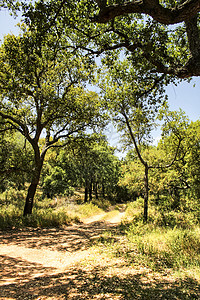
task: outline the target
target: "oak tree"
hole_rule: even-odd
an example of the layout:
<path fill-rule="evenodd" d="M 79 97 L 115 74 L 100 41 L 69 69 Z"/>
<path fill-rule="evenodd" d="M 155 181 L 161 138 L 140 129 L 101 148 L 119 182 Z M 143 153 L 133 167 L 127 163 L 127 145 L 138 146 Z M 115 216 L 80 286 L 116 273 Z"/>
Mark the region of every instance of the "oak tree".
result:
<path fill-rule="evenodd" d="M 32 210 L 34 197 L 39 180 L 46 153 L 49 148 L 59 144 L 59 141 L 78 134 L 89 128 L 99 125 L 100 116 L 102 116 L 100 105 L 96 92 L 87 91 L 84 87 L 84 83 L 89 79 L 91 73 L 92 67 L 91 61 L 83 57 L 80 52 L 75 54 L 69 51 L 69 47 L 67 36 L 63 40 L 56 34 L 41 35 L 40 32 L 32 31 L 25 26 L 22 29 L 22 34 L 18 36 L 8 35 L 5 39 L 0 49 L 0 116 L 4 121 L 6 130 L 14 130 L 19 132 L 25 137 L 32 147 L 34 154 L 34 167 L 32 170 L 32 176 L 31 183 L 28 190 L 24 211 L 24 215 L 31 214 Z M 40 137 L 45 137 L 45 143 L 40 143 Z"/>
<path fill-rule="evenodd" d="M 105 100 L 105 106 L 109 111 L 113 121 L 125 142 L 126 148 L 134 146 L 135 152 L 139 162 L 143 166 L 144 176 L 143 174 L 144 182 L 144 222 L 147 222 L 148 216 L 149 181 L 149 170 L 153 168 L 158 168 L 169 167 L 175 162 L 179 151 L 183 136 L 177 128 L 176 124 L 178 123 L 177 115 L 168 111 L 165 99 L 165 86 L 169 81 L 171 79 L 163 75 L 152 74 L 151 72 L 146 70 L 146 66 L 141 62 L 136 62 L 133 67 L 128 59 L 124 59 L 121 63 L 118 57 L 118 52 L 116 55 L 112 55 L 112 61 L 110 56 L 104 60 L 105 70 L 100 72 L 100 87 Z M 166 162 L 161 166 L 151 162 L 145 154 L 148 149 L 151 142 L 151 132 L 156 126 L 156 118 L 161 106 L 163 106 L 163 110 L 159 114 L 161 119 L 165 120 L 165 129 L 174 132 L 175 140 L 173 155 L 170 162 Z"/>

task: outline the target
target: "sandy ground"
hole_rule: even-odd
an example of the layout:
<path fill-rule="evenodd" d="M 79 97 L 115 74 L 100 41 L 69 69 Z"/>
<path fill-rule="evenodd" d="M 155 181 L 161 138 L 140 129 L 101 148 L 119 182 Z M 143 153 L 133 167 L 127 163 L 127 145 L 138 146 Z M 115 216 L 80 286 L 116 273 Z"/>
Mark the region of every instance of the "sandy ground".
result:
<path fill-rule="evenodd" d="M 25 230 L 22 230 L 18 232 L 8 232 L 1 235 L 0 246 L 0 256 L 8 256 L 17 259 L 24 259 L 31 263 L 36 263 L 40 264 L 44 267 L 54 269 L 58 272 L 65 270 L 69 266 L 79 262 L 86 258 L 90 255 L 88 246 L 91 245 L 93 240 L 97 239 L 100 235 L 102 233 L 113 225 L 120 223 L 125 213 L 120 213 L 105 222 L 101 221 L 106 214 L 101 214 L 84 220 L 83 224 L 69 226 L 64 229 L 33 229 L 29 231 Z M 5 276 L 4 279 L 0 279 L 0 285 L 2 281 L 5 283 Z"/>
<path fill-rule="evenodd" d="M 120 223 L 124 215 L 122 211 L 108 220 L 102 221 L 105 217 L 105 213 L 86 220 L 84 223 L 63 228 L 38 229 L 30 228 L 0 232 L 0 300 L 26 299 L 43 300 L 62 300 L 67 299 L 71 300 L 88 299 L 108 299 L 112 300 L 123 299 L 129 300 L 134 299 L 177 299 L 200 299 L 200 287 L 198 282 L 188 279 L 182 281 L 177 279 L 169 274 L 162 274 L 156 273 L 141 266 L 136 269 L 132 268 L 120 257 L 112 258 L 103 249 L 99 252 L 94 245 L 105 231 L 115 232 L 116 225 Z M 114 241 L 120 244 L 120 237 L 116 236 Z"/>

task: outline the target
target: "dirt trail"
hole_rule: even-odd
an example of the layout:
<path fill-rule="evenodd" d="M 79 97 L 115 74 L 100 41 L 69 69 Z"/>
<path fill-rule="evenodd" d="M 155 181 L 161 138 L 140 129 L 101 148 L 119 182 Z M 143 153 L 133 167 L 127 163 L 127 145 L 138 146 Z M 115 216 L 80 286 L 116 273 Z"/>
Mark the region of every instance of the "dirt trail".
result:
<path fill-rule="evenodd" d="M 127 264 L 123 257 L 110 257 L 103 243 L 101 250 L 96 247 L 92 247 L 107 230 L 112 232 L 112 237 L 108 236 L 106 241 L 119 243 L 123 240 L 117 235 L 116 224 L 120 223 L 125 213 L 120 212 L 105 220 L 106 215 L 104 214 L 88 219 L 83 223 L 63 228 L 37 229 L 29 228 L 18 230 L 13 230 L 6 232 L 0 232 L 0 300 L 91 300 L 126 300 L 181 299 L 185 300 L 192 299 L 200 299 L 199 294 L 200 287 L 197 281 L 189 279 L 178 281 L 174 278 L 167 275 L 152 273 L 152 271 L 142 266 L 134 268 Z"/>
<path fill-rule="evenodd" d="M 99 221 L 105 220 L 106 223 L 111 224 L 118 224 L 123 220 L 125 213 L 126 212 L 120 212 L 114 211 L 118 213 L 113 216 L 108 218 L 107 217 L 106 218 L 107 214 L 108 213 L 104 213 L 97 215 L 94 216 L 84 220 L 83 221 L 84 224 L 87 224 Z"/>
<path fill-rule="evenodd" d="M 106 213 L 95 216 L 85 220 L 83 224 L 75 225 L 59 229 L 23 229 L 19 231 L 12 231 L 5 233 L 0 233 L 0 256 L 2 260 L 5 256 L 9 259 L 25 261 L 31 264 L 40 265 L 41 270 L 34 273 L 30 276 L 34 278 L 44 274 L 43 268 L 47 268 L 49 274 L 61 272 L 85 259 L 87 259 L 92 255 L 90 247 L 93 243 L 104 231 L 121 222 L 124 214 L 119 212 L 117 215 L 109 220 L 100 221 L 105 217 Z M 0 275 L 0 285 L 3 284 L 13 282 L 13 275 L 10 279 L 11 274 L 8 272 Z"/>

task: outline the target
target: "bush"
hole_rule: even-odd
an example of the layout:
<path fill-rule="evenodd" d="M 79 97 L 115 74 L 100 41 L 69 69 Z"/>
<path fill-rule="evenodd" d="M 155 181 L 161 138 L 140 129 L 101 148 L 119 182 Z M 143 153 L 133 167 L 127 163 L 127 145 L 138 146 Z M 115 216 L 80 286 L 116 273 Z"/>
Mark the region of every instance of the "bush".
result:
<path fill-rule="evenodd" d="M 25 196 L 25 191 L 20 191 L 13 188 L 9 188 L 11 189 L 8 189 L 0 195 L 0 204 L 3 205 L 8 205 L 12 204 L 17 206 L 18 208 L 22 208 L 24 206 Z"/>
<path fill-rule="evenodd" d="M 158 211 L 154 218 L 154 222 L 155 226 L 163 226 L 173 228 L 175 227 L 186 228 L 184 229 L 193 227 L 199 223 L 199 222 L 198 218 L 195 218 L 194 214 L 190 212 L 186 213 L 182 211 L 174 212 L 173 211 L 167 212 L 160 211 L 159 213 Z"/>
<path fill-rule="evenodd" d="M 67 213 L 66 208 L 53 209 L 55 200 L 50 199 L 45 199 L 41 200 L 41 196 L 40 198 L 38 193 L 35 198 L 35 203 L 34 208 L 32 214 L 25 217 L 23 217 L 23 210 L 25 199 L 25 191 L 20 191 L 13 189 L 9 189 L 0 195 L 0 229 L 4 230 L 17 227 L 29 226 L 34 227 L 56 227 L 70 224 L 72 221 L 77 222 L 79 217 L 75 216 L 72 216 Z"/>
<path fill-rule="evenodd" d="M 73 218 L 68 215 L 64 209 L 54 210 L 50 208 L 48 209 L 33 210 L 33 212 L 32 214 L 27 216 L 23 219 L 23 223 L 25 226 L 38 227 L 44 228 L 51 227 L 58 227 L 63 225 L 67 225 L 71 224 L 71 222 L 76 220 L 78 219 Z"/>
<path fill-rule="evenodd" d="M 0 229 L 5 230 L 10 228 L 22 226 L 23 221 L 22 220 L 22 214 L 19 208 L 12 204 L 8 205 L 5 205 L 0 208 Z"/>
<path fill-rule="evenodd" d="M 177 267 L 186 266 L 184 267 L 192 265 L 195 266 L 200 266 L 200 232 L 199 230 L 195 230 L 191 231 L 192 230 L 175 229 L 168 234 L 167 245 L 172 254 L 174 267 L 175 266 Z"/>

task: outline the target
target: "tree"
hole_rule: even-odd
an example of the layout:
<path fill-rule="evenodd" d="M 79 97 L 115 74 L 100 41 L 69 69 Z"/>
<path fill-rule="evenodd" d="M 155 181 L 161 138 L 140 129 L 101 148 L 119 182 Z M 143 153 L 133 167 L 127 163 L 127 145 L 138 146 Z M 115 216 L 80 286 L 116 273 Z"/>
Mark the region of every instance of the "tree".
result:
<path fill-rule="evenodd" d="M 175 142 L 177 144 L 177 134 L 182 137 L 182 141 L 177 154 L 176 160 L 173 165 L 170 166 L 169 170 L 162 169 L 163 177 L 163 190 L 165 189 L 167 193 L 172 195 L 174 199 L 172 205 L 175 209 L 180 207 L 180 197 L 187 195 L 191 197 L 199 198 L 199 141 L 199 121 L 194 122 L 190 122 L 186 117 L 182 111 L 178 111 L 180 113 L 176 112 L 176 120 L 174 114 L 173 119 L 175 123 L 169 122 L 171 129 L 170 131 L 165 127 L 163 135 L 157 147 L 163 152 L 164 150 L 164 156 L 168 158 L 173 155 Z M 175 127 L 177 129 L 174 131 Z"/>
<path fill-rule="evenodd" d="M 145 160 L 142 154 L 142 150 L 147 147 L 151 138 L 151 132 L 155 125 L 155 117 L 158 110 L 159 106 L 163 101 L 164 87 L 166 80 L 165 76 L 159 76 L 146 71 L 146 66 L 141 62 L 137 63 L 133 68 L 128 59 L 121 62 L 119 62 L 118 56 L 112 58 L 108 57 L 105 61 L 106 69 L 100 76 L 101 80 L 100 85 L 103 94 L 105 98 L 105 104 L 110 113 L 112 118 L 123 138 L 127 146 L 134 146 L 137 156 L 140 162 L 144 167 L 144 222 L 147 222 L 148 214 L 148 192 L 149 188 L 148 183 L 148 173 L 150 167 L 147 160 Z"/>
<path fill-rule="evenodd" d="M 4 8 L 8 8 L 15 11 L 15 10 L 19 8 L 20 2 L 16 0 L 12 1 L 14 0 L 1 0 L 0 7 L 1 9 L 1 7 Z"/>
<path fill-rule="evenodd" d="M 176 127 L 181 118 L 183 116 L 169 111 L 165 102 L 164 91 L 164 87 L 168 80 L 164 75 L 159 76 L 146 70 L 146 66 L 139 62 L 132 67 L 129 60 L 119 61 L 118 57 L 112 56 L 112 61 L 110 57 L 104 62 L 107 67 L 106 72 L 102 74 L 100 86 L 101 87 L 105 98 L 106 104 L 105 104 L 111 115 L 113 120 L 122 136 L 125 142 L 125 146 L 134 146 L 135 152 L 139 162 L 143 166 L 144 172 L 144 193 L 144 222 L 147 222 L 148 216 L 149 181 L 149 170 L 153 168 L 159 168 L 170 167 L 176 160 L 183 137 L 180 128 Z M 163 120 L 165 127 L 165 132 L 173 132 L 175 136 L 173 156 L 170 162 L 165 162 L 165 165 L 159 166 L 148 160 L 148 155 L 144 152 L 148 152 L 149 146 L 151 139 L 151 132 L 155 127 L 156 116 L 158 116 L 158 111 L 161 104 L 163 105 L 163 110 L 160 111 L 159 115 Z M 182 121 L 180 126 L 184 126 Z"/>
<path fill-rule="evenodd" d="M 59 154 L 58 159 L 57 166 L 61 167 L 62 172 L 66 172 L 66 169 L 70 166 L 72 173 L 76 176 L 69 178 L 74 186 L 83 186 L 85 190 L 85 202 L 89 201 L 88 200 L 88 195 L 91 202 L 93 195 L 93 191 L 97 200 L 100 193 L 102 197 L 109 196 L 114 191 L 118 181 L 119 173 L 119 161 L 114 154 L 114 149 L 108 143 L 105 136 L 95 134 L 87 135 L 84 134 L 75 139 L 71 139 L 66 148 L 63 148 L 62 152 Z"/>
<path fill-rule="evenodd" d="M 34 152 L 34 167 L 32 171 L 32 177 L 28 192 L 24 209 L 24 215 L 31 214 L 32 210 L 34 197 L 39 180 L 46 153 L 50 147 L 59 146 L 59 141 L 78 134 L 89 128 L 93 128 L 100 125 L 100 118 L 102 123 L 102 114 L 97 93 L 84 90 L 84 83 L 89 79 L 92 69 L 92 65 L 91 61 L 83 57 L 80 52 L 75 54 L 69 51 L 70 46 L 68 37 L 63 38 L 57 33 L 42 35 L 37 31 L 32 31 L 25 26 L 20 36 L 9 35 L 5 39 L 0 51 L 0 116 L 4 121 L 6 130 L 12 130 L 13 129 L 21 133 L 31 145 Z M 45 143 L 40 144 L 40 140 L 41 136 L 45 136 Z"/>
<path fill-rule="evenodd" d="M 186 153 L 185 160 L 185 164 L 184 169 L 188 180 L 187 182 L 188 186 L 192 192 L 192 195 L 196 197 L 198 200 L 200 197 L 200 120 L 198 120 L 194 122 L 191 122 L 188 128 L 187 133 L 187 139 L 185 143 L 184 144 L 184 149 Z"/>
<path fill-rule="evenodd" d="M 136 59 L 145 60 L 151 70 L 155 72 L 174 75 L 178 78 L 187 78 L 200 75 L 200 46 L 199 23 L 199 2 L 194 0 L 182 2 L 168 1 L 159 2 L 151 0 L 145 2 L 129 1 L 80 0 L 74 1 L 67 0 L 63 1 L 57 0 L 50 0 L 46 2 L 39 0 L 33 5 L 29 6 L 25 6 L 25 12 L 26 20 L 31 19 L 31 22 L 40 23 L 41 29 L 41 22 L 35 20 L 42 15 L 48 22 L 43 22 L 43 28 L 49 28 L 56 23 L 63 28 L 70 26 L 79 33 L 74 47 L 82 47 L 94 54 L 98 55 L 106 51 L 111 51 L 114 49 L 120 49 L 129 54 L 130 58 L 135 61 Z"/>
<path fill-rule="evenodd" d="M 191 134 L 189 130 L 190 126 L 189 121 L 182 111 L 175 112 L 169 111 L 165 106 L 165 109 L 161 110 L 163 123 L 162 132 L 162 136 L 157 147 L 153 146 L 146 147 L 141 150 L 142 156 L 147 163 L 149 168 L 148 171 L 149 176 L 148 180 L 149 184 L 149 193 L 152 195 L 156 205 L 158 205 L 163 209 L 164 207 L 168 209 L 179 209 L 181 204 L 180 201 L 180 196 L 183 196 L 186 191 L 191 188 L 190 184 L 191 178 L 190 179 L 186 171 L 187 167 L 187 158 L 193 147 L 191 142 L 194 137 L 190 139 Z M 136 192 L 140 195 L 143 194 L 143 176 L 145 168 L 137 156 L 136 151 L 133 151 L 128 154 L 123 167 L 123 175 L 120 181 L 121 186 L 127 186 L 129 190 Z"/>
<path fill-rule="evenodd" d="M 74 40 L 73 48 L 77 48 L 81 47 L 92 54 L 100 55 L 102 53 L 116 49 L 120 49 L 128 54 L 130 58 L 134 61 L 138 59 L 145 60 L 149 68 L 154 72 L 173 75 L 179 78 L 187 78 L 200 75 L 200 45 L 199 22 L 199 5 L 198 1 L 192 0 L 183 2 L 168 1 L 158 2 L 151 0 L 146 2 L 128 1 L 123 0 L 121 1 L 81 0 L 74 1 L 66 0 L 50 0 L 46 1 L 42 0 L 38 0 L 33 3 L 24 3 L 24 1 L 18 1 L 21 5 L 24 18 L 26 22 L 44 34 L 49 31 L 56 30 L 63 31 L 70 26 L 73 32 L 77 32 L 76 37 L 72 35 Z M 3 4 L 12 7 L 12 1 L 3 0 Z"/>

